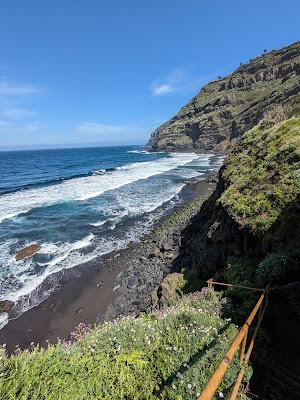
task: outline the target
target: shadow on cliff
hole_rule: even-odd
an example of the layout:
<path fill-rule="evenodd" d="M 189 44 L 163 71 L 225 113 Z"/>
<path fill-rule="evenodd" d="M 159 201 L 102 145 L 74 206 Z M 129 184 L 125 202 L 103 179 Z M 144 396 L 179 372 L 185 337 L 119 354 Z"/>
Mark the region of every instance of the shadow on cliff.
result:
<path fill-rule="evenodd" d="M 215 191 L 203 204 L 198 214 L 192 218 L 188 226 L 182 231 L 180 248 L 179 253 L 173 264 L 173 270 L 178 271 L 184 269 L 187 276 L 197 274 L 200 280 L 206 280 L 216 275 L 220 279 L 224 277 L 224 273 L 230 259 L 249 259 L 258 263 L 272 253 L 282 253 L 288 256 L 287 270 L 291 273 L 286 275 L 283 282 L 287 283 L 300 278 L 300 194 L 284 209 L 269 229 L 263 233 L 253 233 L 247 228 L 243 227 L 230 217 L 218 200 L 224 188 L 220 180 Z"/>
<path fill-rule="evenodd" d="M 217 201 L 224 189 L 220 181 L 215 191 L 211 196 L 202 206 L 198 214 L 192 218 L 189 225 L 183 230 L 180 251 L 173 265 L 175 271 L 183 270 L 187 283 L 187 292 L 197 290 L 206 284 L 205 280 L 212 277 L 216 279 L 225 280 L 225 270 L 231 257 L 240 260 L 250 259 L 257 265 L 270 254 L 284 254 L 287 258 L 287 262 L 284 266 L 284 270 L 275 271 L 278 266 L 274 265 L 274 271 L 270 270 L 273 280 L 269 306 L 263 322 L 262 327 L 265 337 L 256 344 L 252 359 L 254 374 L 250 382 L 250 391 L 263 400 L 296 399 L 300 398 L 300 382 L 298 378 L 300 373 L 300 348 L 299 344 L 300 326 L 300 194 L 295 198 L 281 213 L 269 229 L 262 234 L 256 234 L 241 226 L 231 218 Z M 245 307 L 242 303 L 236 307 Z"/>

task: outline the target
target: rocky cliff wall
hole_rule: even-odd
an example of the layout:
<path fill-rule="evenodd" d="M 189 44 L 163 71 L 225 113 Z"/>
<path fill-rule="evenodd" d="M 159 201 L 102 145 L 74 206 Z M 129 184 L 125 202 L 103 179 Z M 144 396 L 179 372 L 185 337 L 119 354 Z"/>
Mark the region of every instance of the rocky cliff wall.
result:
<path fill-rule="evenodd" d="M 219 180 L 215 192 L 203 205 L 200 211 L 193 219 L 183 233 L 181 258 L 182 265 L 192 265 L 200 271 L 202 278 L 207 279 L 213 276 L 218 270 L 225 270 L 228 266 L 230 259 L 254 261 L 258 264 L 272 256 L 275 264 L 270 266 L 270 274 L 281 274 L 283 281 L 291 281 L 300 277 L 300 118 L 292 118 L 288 120 L 266 128 L 263 122 L 246 134 L 234 149 L 226 160 L 219 174 Z M 284 259 L 284 265 L 278 265 Z"/>
<path fill-rule="evenodd" d="M 239 67 L 236 71 L 224 78 L 211 82 L 202 88 L 200 92 L 170 120 L 154 131 L 148 144 L 152 150 L 183 151 L 223 151 L 232 147 L 240 136 L 257 124 L 267 110 L 279 104 L 286 107 L 300 91 L 300 41 L 290 46 L 264 54 Z"/>

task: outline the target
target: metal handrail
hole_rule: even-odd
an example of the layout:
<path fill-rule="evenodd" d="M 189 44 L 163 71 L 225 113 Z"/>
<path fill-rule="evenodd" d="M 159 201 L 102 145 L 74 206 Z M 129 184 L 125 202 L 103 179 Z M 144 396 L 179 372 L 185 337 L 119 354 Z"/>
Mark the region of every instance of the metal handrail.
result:
<path fill-rule="evenodd" d="M 245 367 L 248 363 L 254 344 L 255 339 L 262 321 L 268 301 L 269 284 L 265 289 L 259 289 L 228 284 L 221 284 L 230 287 L 239 287 L 251 290 L 264 290 L 249 316 L 235 338 L 225 356 L 218 366 L 202 392 L 198 398 L 198 400 L 211 400 L 215 393 L 232 360 L 238 349 L 240 346 L 239 357 L 242 366 L 235 384 L 231 393 L 230 400 L 235 400 L 237 397 L 241 383 L 245 373 Z M 258 312 L 259 312 L 257 325 L 248 347 L 247 352 L 245 352 L 249 328 Z M 211 279 L 207 281 L 209 289 L 215 284 L 220 285 L 220 282 L 215 282 Z"/>

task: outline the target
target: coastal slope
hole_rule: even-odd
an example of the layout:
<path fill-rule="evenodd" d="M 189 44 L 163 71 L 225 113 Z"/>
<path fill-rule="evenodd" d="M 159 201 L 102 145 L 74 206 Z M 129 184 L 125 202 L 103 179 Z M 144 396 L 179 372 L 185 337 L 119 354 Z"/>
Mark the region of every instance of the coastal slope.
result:
<path fill-rule="evenodd" d="M 294 101 L 294 97 L 300 92 L 300 42 L 296 42 L 290 46 L 261 55 L 245 64 L 241 64 L 238 69 L 224 78 L 220 77 L 204 86 L 198 94 L 172 118 L 153 132 L 148 144 L 152 150 L 181 151 L 224 151 L 232 147 L 240 136 L 257 124 L 265 114 L 276 105 L 282 105 L 285 109 Z"/>
<path fill-rule="evenodd" d="M 280 280 L 291 281 L 299 272 L 300 252 L 300 234 L 299 230 L 300 222 L 299 212 L 300 182 L 300 119 L 295 116 L 273 125 L 264 120 L 246 133 L 227 158 L 219 174 L 219 181 L 216 189 L 212 196 L 207 200 L 184 234 L 182 244 L 185 253 L 191 257 L 190 264 L 196 263 L 204 279 L 208 279 L 218 270 L 227 268 L 233 258 L 246 260 L 251 259 L 254 264 L 262 263 L 260 268 L 266 268 L 266 276 L 256 283 L 264 286 L 272 276 Z M 269 264 L 270 258 L 273 263 L 267 267 L 265 263 Z M 288 275 L 285 270 L 290 270 Z"/>

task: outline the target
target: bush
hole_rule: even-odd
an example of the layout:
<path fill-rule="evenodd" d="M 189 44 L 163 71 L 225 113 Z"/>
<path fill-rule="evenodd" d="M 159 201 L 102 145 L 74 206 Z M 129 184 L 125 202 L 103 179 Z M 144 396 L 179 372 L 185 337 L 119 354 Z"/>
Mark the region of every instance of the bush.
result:
<path fill-rule="evenodd" d="M 241 259 L 237 259 L 231 258 L 228 263 L 228 267 L 227 267 L 225 276 L 229 283 L 239 285 L 252 286 L 257 284 L 256 279 L 256 265 L 254 261 L 245 258 Z"/>
<path fill-rule="evenodd" d="M 207 290 L 201 292 L 186 296 L 174 307 L 169 308 L 164 311 L 136 318 L 130 317 L 96 327 L 87 333 L 81 328 L 72 335 L 77 339 L 73 343 L 60 342 L 45 349 L 34 347 L 30 350 L 20 352 L 10 357 L 0 353 L 0 399 L 19 400 L 66 400 L 99 399 L 103 400 L 134 399 L 195 399 L 204 387 L 237 332 L 235 326 L 220 317 L 221 308 L 220 295 Z M 226 394 L 237 374 L 238 362 L 236 361 L 229 369 L 225 379 L 220 386 L 219 390 Z"/>
<path fill-rule="evenodd" d="M 284 280 L 287 276 L 288 272 L 287 263 L 288 265 L 288 257 L 284 255 L 280 254 L 272 253 L 271 255 L 267 256 L 264 260 L 259 263 L 257 270 L 257 280 L 261 286 L 265 286 L 271 281 L 280 281 Z"/>

